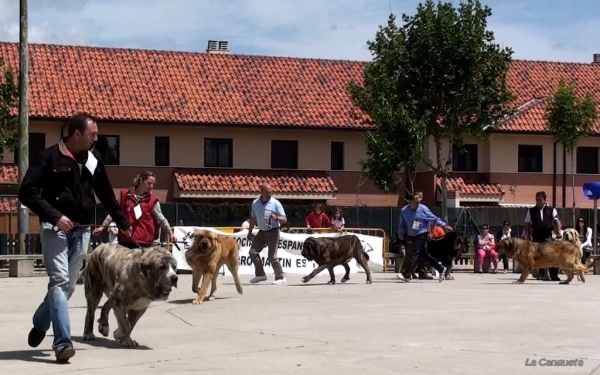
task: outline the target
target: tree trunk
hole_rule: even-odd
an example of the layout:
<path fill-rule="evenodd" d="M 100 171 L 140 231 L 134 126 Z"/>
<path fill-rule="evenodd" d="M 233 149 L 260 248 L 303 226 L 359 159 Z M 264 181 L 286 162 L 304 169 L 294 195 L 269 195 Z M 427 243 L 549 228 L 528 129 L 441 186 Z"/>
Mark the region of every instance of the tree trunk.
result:
<path fill-rule="evenodd" d="M 574 151 L 572 151 L 571 154 L 571 167 L 572 187 L 572 192 L 573 198 L 572 207 L 573 211 L 572 213 L 573 227 L 576 228 L 576 217 L 575 213 L 576 201 L 575 184 L 575 180 L 574 175 L 575 177 L 574 164 Z"/>

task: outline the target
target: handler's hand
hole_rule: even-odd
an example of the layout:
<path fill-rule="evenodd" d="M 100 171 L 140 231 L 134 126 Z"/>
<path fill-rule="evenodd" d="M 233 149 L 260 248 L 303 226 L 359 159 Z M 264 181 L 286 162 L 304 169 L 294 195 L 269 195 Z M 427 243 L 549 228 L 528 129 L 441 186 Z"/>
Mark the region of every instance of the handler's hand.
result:
<path fill-rule="evenodd" d="M 91 233 L 95 236 L 98 236 L 103 232 L 105 228 L 101 226 L 94 229 L 95 230 Z"/>
<path fill-rule="evenodd" d="M 56 225 L 59 229 L 65 232 L 68 232 L 73 229 L 74 226 L 70 219 L 63 215 L 59 220 Z"/>
<path fill-rule="evenodd" d="M 132 235 L 132 230 L 130 226 L 128 229 L 124 231 L 122 229 L 121 232 L 127 236 L 131 237 Z"/>
<path fill-rule="evenodd" d="M 556 239 L 562 239 L 562 235 L 560 232 L 556 234 Z"/>
<path fill-rule="evenodd" d="M 450 225 L 445 225 L 447 226 L 443 227 L 449 231 L 452 231 L 453 229 Z"/>

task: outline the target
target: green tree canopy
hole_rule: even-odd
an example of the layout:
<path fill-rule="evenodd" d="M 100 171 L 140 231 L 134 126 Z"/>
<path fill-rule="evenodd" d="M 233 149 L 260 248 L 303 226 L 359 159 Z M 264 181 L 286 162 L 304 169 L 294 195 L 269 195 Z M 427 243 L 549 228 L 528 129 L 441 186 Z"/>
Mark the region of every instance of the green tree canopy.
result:
<path fill-rule="evenodd" d="M 0 163 L 3 159 L 5 150 L 14 150 L 18 144 L 18 107 L 19 93 L 18 84 L 16 83 L 15 76 L 11 68 L 5 66 L 4 60 L 0 56 L 0 146 Z"/>
<path fill-rule="evenodd" d="M 456 9 L 451 2 L 444 3 L 427 0 L 424 4 L 420 3 L 414 16 L 402 15 L 403 26 L 397 27 L 394 14 L 390 15 L 386 26 L 380 26 L 374 41 L 367 43 L 375 59 L 365 69 L 363 86 L 352 82 L 349 88 L 354 103 L 369 116 L 376 129 L 366 135 L 367 159 L 363 164 L 364 171 L 379 186 L 389 186 L 395 165 L 412 166 L 422 160 L 443 179 L 443 211 L 446 218 L 446 182 L 452 163 L 452 146 L 446 159 L 442 155 L 442 139 L 461 148 L 465 134 L 486 139 L 485 127 L 493 124 L 508 114 L 507 105 L 514 99 L 507 86 L 507 75 L 513 50 L 495 45 L 493 33 L 487 29 L 487 18 L 492 14 L 489 7 L 482 7 L 479 1 L 465 0 Z M 436 160 L 423 159 L 422 150 L 431 135 L 436 144 Z M 397 138 L 386 138 L 393 135 Z"/>

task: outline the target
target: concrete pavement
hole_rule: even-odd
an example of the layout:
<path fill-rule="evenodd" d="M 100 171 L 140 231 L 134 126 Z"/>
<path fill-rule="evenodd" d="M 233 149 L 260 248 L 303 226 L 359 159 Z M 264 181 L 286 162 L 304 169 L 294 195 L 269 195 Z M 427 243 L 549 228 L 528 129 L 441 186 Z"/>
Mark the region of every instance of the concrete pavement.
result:
<path fill-rule="evenodd" d="M 167 303 L 154 303 L 136 327 L 132 336 L 142 347 L 138 349 L 121 349 L 111 336 L 117 324 L 111 313 L 111 335 L 106 339 L 96 332 L 97 342 L 81 341 L 85 312 L 84 288 L 79 285 L 70 303 L 72 330 L 76 353 L 70 364 L 56 365 L 51 347 L 52 330 L 37 350 L 27 346 L 27 335 L 31 326 L 31 315 L 44 296 L 47 281 L 45 277 L 0 279 L 0 374 L 21 375 L 68 373 L 147 375 L 163 373 L 171 375 L 196 373 L 249 375 L 270 374 L 481 374 L 600 374 L 600 346 L 598 336 L 600 329 L 600 277 L 589 275 L 585 284 L 575 281 L 569 286 L 529 279 L 525 285 L 511 285 L 518 275 L 455 273 L 454 281 L 416 281 L 406 284 L 397 281 L 394 274 L 374 274 L 374 283 L 366 286 L 364 274 L 353 275 L 348 284 L 326 285 L 326 271 L 306 285 L 300 282 L 300 276 L 288 275 L 288 286 L 274 286 L 269 282 L 253 286 L 248 283 L 249 277 L 243 276 L 244 296 L 238 297 L 230 277 L 219 276 L 218 300 L 192 306 L 191 275 L 180 275 L 180 289 L 174 291 Z M 580 360 L 581 366 L 542 366 L 547 360 Z M 534 361 L 538 362 L 537 366 L 526 366 Z"/>

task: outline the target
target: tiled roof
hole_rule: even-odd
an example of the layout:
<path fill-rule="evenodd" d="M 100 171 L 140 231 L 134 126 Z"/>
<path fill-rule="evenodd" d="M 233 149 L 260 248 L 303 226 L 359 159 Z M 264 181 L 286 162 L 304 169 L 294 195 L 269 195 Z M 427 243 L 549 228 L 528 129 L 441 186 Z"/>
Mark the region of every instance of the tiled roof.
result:
<path fill-rule="evenodd" d="M 348 95 L 347 85 L 350 80 L 362 82 L 366 62 L 294 58 L 178 52 L 36 44 L 30 44 L 30 115 L 34 117 L 63 119 L 83 109 L 104 120 L 131 121 L 146 121 L 172 123 L 294 126 L 325 128 L 364 128 L 363 124 L 350 113 L 355 109 Z M 561 77 L 576 82 L 579 91 L 593 91 L 600 106 L 600 64 L 568 63 L 514 60 L 508 74 L 508 86 L 518 98 L 511 104 L 514 109 L 534 99 L 542 99 L 554 94 Z M 527 114 L 524 120 L 506 122 L 501 127 L 501 131 L 522 131 L 545 126 L 539 110 Z M 18 44 L 0 42 L 0 54 L 14 69 L 18 70 Z M 535 125 L 525 124 L 526 120 L 535 121 Z"/>
<path fill-rule="evenodd" d="M 309 59 L 161 51 L 34 44 L 30 44 L 30 81 L 29 92 L 31 117 L 65 118 L 83 109 L 104 120 L 168 122 L 206 124 L 232 124 L 298 126 L 329 128 L 359 128 L 363 125 L 351 116 L 352 104 L 346 88 L 348 82 L 353 79 L 361 81 L 365 63 L 357 62 Z M 18 72 L 18 44 L 2 42 L 0 46 L 0 55 Z"/>
<path fill-rule="evenodd" d="M 187 192 L 238 193 L 260 193 L 260 183 L 267 182 L 271 185 L 273 193 L 278 194 L 330 194 L 337 193 L 337 189 L 331 177 L 325 172 L 316 171 L 312 172 L 289 172 L 262 170 L 248 171 L 235 170 L 229 171 L 185 172 L 176 171 L 174 175 L 180 190 Z"/>
<path fill-rule="evenodd" d="M 475 195 L 494 196 L 503 195 L 504 192 L 500 184 L 490 183 L 484 175 L 472 173 L 472 174 L 456 175 L 447 179 L 447 189 L 449 196 L 454 196 L 455 192 L 457 192 L 461 195 Z M 436 177 L 437 188 L 441 189 L 442 183 L 442 178 Z"/>
<path fill-rule="evenodd" d="M 18 166 L 13 164 L 0 164 L 0 184 L 18 184 Z"/>
<path fill-rule="evenodd" d="M 546 102 L 548 102 L 548 98 L 537 99 L 535 98 L 516 109 L 516 113 L 498 123 L 497 129 L 501 131 L 515 131 L 538 132 L 548 132 L 547 122 L 544 118 Z"/>
<path fill-rule="evenodd" d="M 0 197 L 0 213 L 3 213 L 16 212 L 17 206 L 17 198 Z"/>

